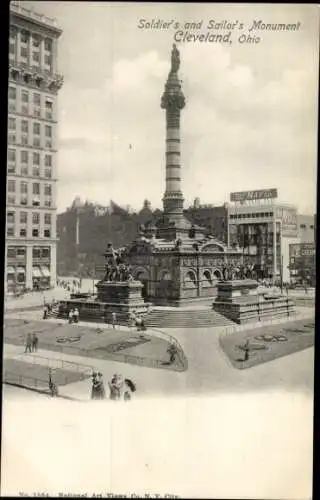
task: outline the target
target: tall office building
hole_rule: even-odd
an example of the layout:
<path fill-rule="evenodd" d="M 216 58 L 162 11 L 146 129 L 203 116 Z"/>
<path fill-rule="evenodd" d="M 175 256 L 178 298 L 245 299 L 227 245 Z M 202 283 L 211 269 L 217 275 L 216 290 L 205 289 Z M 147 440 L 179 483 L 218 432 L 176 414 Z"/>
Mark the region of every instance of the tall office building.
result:
<path fill-rule="evenodd" d="M 45 288 L 53 285 L 56 279 L 56 253 L 57 239 L 56 235 L 57 131 L 57 96 L 64 80 L 57 70 L 57 56 L 58 40 L 62 32 L 55 20 L 22 7 L 22 3 L 12 3 L 10 7 L 9 74 L 8 97 L 8 138 L 7 173 L 5 280 L 6 292 L 20 288 Z"/>

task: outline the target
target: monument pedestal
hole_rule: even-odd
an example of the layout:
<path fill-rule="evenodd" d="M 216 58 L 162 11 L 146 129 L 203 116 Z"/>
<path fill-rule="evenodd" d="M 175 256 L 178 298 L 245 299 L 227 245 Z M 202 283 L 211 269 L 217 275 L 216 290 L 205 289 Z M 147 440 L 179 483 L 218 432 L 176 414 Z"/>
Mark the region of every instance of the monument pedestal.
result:
<path fill-rule="evenodd" d="M 143 284 L 139 281 L 109 281 L 101 281 L 95 285 L 97 289 L 97 299 L 93 300 L 87 300 L 83 298 L 61 301 L 59 309 L 61 316 L 66 316 L 71 309 L 79 308 L 79 320 L 110 323 L 112 322 L 112 313 L 116 312 L 116 320 L 117 324 L 127 324 L 133 312 L 138 313 L 146 313 L 149 305 L 143 301 L 142 294 Z"/>
<path fill-rule="evenodd" d="M 295 312 L 294 302 L 289 298 L 285 296 L 274 296 L 269 298 L 263 295 L 258 292 L 258 282 L 251 280 L 237 280 L 221 282 L 217 284 L 217 296 L 213 304 L 213 309 L 226 317 L 239 324 L 242 324 L 267 320 L 274 318 L 287 317 L 292 316 Z"/>

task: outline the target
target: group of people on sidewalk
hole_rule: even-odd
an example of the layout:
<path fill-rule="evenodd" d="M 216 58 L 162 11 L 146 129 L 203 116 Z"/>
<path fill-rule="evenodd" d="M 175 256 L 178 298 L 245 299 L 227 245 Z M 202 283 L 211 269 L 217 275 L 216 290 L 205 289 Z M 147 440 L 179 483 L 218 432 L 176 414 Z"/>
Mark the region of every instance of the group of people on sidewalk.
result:
<path fill-rule="evenodd" d="M 47 303 L 44 305 L 43 314 L 43 319 L 48 319 L 46 318 L 50 317 L 55 314 L 55 313 L 57 309 L 58 305 L 53 299 L 52 303 Z"/>
<path fill-rule="evenodd" d="M 131 400 L 132 394 L 136 391 L 136 387 L 132 380 L 127 378 L 123 379 L 122 375 L 114 374 L 110 382 L 108 382 L 109 390 L 109 399 L 115 401 L 123 400 L 127 401 Z M 101 372 L 94 372 L 92 375 L 92 380 L 91 399 L 99 400 L 106 399 L 106 393 L 103 380 L 103 376 Z"/>
<path fill-rule="evenodd" d="M 28 333 L 26 338 L 25 349 L 25 353 L 30 352 L 37 352 L 38 348 L 38 338 L 36 334 L 34 332 L 31 336 L 31 333 Z"/>
<path fill-rule="evenodd" d="M 78 308 L 74 308 L 76 309 L 71 309 L 68 314 L 68 323 L 70 324 L 74 323 L 78 323 L 79 321 L 79 312 Z"/>

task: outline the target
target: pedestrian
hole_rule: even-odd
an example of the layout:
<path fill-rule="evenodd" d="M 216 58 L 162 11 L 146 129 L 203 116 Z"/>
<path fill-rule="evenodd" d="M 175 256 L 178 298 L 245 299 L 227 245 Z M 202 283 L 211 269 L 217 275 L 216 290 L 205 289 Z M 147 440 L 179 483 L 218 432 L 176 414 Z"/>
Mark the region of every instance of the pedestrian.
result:
<path fill-rule="evenodd" d="M 122 376 L 117 374 L 114 374 L 112 378 L 111 383 L 109 383 L 110 393 L 110 399 L 113 400 L 118 400 L 120 399 L 121 391 L 123 384 Z"/>
<path fill-rule="evenodd" d="M 36 334 L 34 333 L 32 336 L 32 352 L 37 352 L 38 346 L 38 338 Z"/>
<path fill-rule="evenodd" d="M 71 324 L 72 324 L 74 315 L 74 312 L 72 308 L 69 312 L 68 317 L 68 323 Z"/>
<path fill-rule="evenodd" d="M 243 347 L 244 354 L 244 358 L 243 361 L 248 361 L 249 357 L 250 348 L 249 347 L 249 339 L 247 339 Z"/>
<path fill-rule="evenodd" d="M 28 352 L 32 353 L 32 338 L 30 333 L 27 334 L 27 335 L 25 347 L 25 353 Z"/>
<path fill-rule="evenodd" d="M 171 344 L 167 350 L 168 353 L 170 357 L 169 361 L 170 362 L 168 363 L 172 365 L 176 360 L 177 350 L 175 345 Z"/>
<path fill-rule="evenodd" d="M 52 372 L 50 367 L 49 369 L 49 390 L 52 397 L 57 397 L 58 395 L 58 388 L 56 384 L 52 381 Z"/>
<path fill-rule="evenodd" d="M 79 312 L 78 308 L 75 308 L 73 315 L 73 317 L 74 323 L 78 323 L 79 321 Z"/>
<path fill-rule="evenodd" d="M 116 312 L 112 312 L 112 324 L 114 330 L 116 326 L 117 317 Z"/>
<path fill-rule="evenodd" d="M 48 308 L 46 304 L 44 307 L 43 314 L 43 318 L 44 320 L 47 319 L 48 315 Z"/>

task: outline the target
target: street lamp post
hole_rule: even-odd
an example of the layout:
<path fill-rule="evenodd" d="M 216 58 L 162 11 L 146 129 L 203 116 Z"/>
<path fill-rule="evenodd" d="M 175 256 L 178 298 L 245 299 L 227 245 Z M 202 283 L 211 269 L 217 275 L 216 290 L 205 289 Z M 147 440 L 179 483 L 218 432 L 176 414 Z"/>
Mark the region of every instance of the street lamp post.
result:
<path fill-rule="evenodd" d="M 280 283 L 281 289 L 281 293 L 283 293 L 283 255 L 281 255 L 281 260 L 280 275 L 281 282 Z"/>

